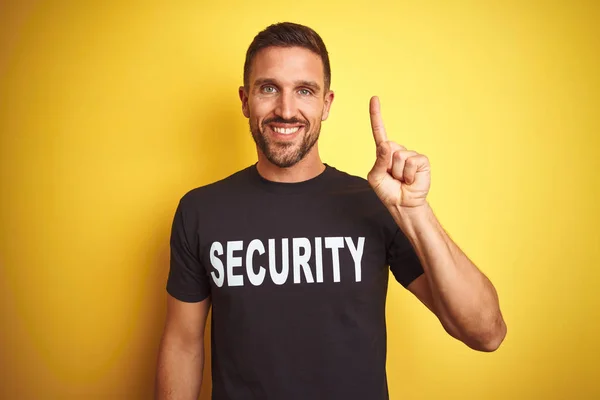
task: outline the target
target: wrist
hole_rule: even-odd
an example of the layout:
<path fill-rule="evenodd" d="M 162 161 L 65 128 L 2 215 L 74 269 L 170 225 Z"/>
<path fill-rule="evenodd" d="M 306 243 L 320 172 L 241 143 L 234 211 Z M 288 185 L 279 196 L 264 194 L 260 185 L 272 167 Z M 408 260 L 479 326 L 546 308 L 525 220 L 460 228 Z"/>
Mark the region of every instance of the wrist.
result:
<path fill-rule="evenodd" d="M 399 227 L 407 234 L 412 234 L 418 226 L 423 226 L 424 223 L 430 222 L 433 215 L 433 212 L 428 202 L 421 204 L 423 205 L 412 207 L 405 207 L 397 205 L 391 206 L 389 210 Z"/>

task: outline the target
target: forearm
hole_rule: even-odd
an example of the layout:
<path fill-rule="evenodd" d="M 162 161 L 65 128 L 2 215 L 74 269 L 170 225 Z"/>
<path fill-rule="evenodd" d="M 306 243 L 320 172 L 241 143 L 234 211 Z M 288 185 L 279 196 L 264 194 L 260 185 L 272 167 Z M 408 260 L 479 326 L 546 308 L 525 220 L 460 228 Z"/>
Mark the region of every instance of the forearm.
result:
<path fill-rule="evenodd" d="M 204 363 L 204 348 L 202 340 L 191 346 L 182 346 L 164 337 L 160 344 L 157 370 L 155 400 L 196 400 L 199 395 L 202 382 L 202 378 Z"/>
<path fill-rule="evenodd" d="M 472 348 L 485 351 L 494 350 L 503 339 L 506 329 L 500 310 L 497 293 L 490 281 L 468 258 L 446 233 L 427 203 L 421 208 L 409 211 L 396 209 L 390 210 L 395 220 L 413 246 L 423 266 L 430 285 L 436 311 L 444 327 L 460 340 Z"/>

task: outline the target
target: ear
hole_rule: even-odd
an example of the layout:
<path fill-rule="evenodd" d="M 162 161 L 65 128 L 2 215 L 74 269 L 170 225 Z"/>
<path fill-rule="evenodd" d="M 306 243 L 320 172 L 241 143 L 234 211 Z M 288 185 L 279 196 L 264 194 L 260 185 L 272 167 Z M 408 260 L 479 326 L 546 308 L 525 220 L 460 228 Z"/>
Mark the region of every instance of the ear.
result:
<path fill-rule="evenodd" d="M 242 111 L 245 117 L 249 119 L 250 114 L 249 113 L 248 100 L 248 96 L 244 87 L 245 86 L 240 86 L 239 89 L 239 96 L 242 103 Z"/>
<path fill-rule="evenodd" d="M 335 96 L 333 91 L 329 90 L 325 95 L 324 99 L 324 103 L 322 117 L 322 121 L 325 121 L 328 117 L 331 106 Z"/>

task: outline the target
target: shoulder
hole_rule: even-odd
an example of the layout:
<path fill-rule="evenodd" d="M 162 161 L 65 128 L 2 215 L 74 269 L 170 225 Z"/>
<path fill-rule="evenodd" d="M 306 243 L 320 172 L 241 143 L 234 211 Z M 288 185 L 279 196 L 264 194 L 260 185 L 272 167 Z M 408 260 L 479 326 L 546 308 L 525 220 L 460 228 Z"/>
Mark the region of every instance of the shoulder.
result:
<path fill-rule="evenodd" d="M 370 185 L 366 179 L 360 176 L 352 174 L 348 172 L 344 171 L 332 166 L 328 165 L 328 167 L 331 171 L 331 176 L 333 180 L 337 183 L 336 188 L 344 188 L 350 191 L 363 192 L 367 194 L 372 193 L 374 196 L 374 192 L 371 189 Z"/>
<path fill-rule="evenodd" d="M 353 203 L 359 206 L 366 207 L 371 210 L 380 212 L 385 208 L 367 180 L 360 176 L 331 167 L 332 169 L 332 174 L 334 183 L 331 186 L 331 190 L 340 195 L 344 196 Z"/>
<path fill-rule="evenodd" d="M 185 208 L 189 207 L 193 208 L 208 201 L 216 201 L 220 198 L 224 198 L 243 188 L 243 187 L 248 181 L 248 171 L 249 167 L 237 171 L 221 179 L 207 184 L 190 189 L 181 196 L 179 202 L 181 207 Z"/>
<path fill-rule="evenodd" d="M 334 186 L 336 192 L 345 196 L 350 207 L 355 211 L 357 216 L 360 215 L 365 216 L 375 221 L 386 230 L 387 234 L 391 235 L 395 235 L 399 229 L 391 214 L 379 198 L 369 183 L 367 179 L 332 167 L 334 171 L 334 175 L 338 178 L 338 184 Z"/>

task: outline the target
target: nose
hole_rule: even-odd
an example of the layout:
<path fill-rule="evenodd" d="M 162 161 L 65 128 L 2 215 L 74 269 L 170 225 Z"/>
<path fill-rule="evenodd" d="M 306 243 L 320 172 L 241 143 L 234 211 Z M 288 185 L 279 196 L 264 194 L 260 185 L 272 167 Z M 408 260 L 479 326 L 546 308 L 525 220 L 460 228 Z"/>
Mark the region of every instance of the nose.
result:
<path fill-rule="evenodd" d="M 294 98 L 293 93 L 283 92 L 278 96 L 277 105 L 275 110 L 275 114 L 284 119 L 287 120 L 294 118 L 296 115 L 296 107 Z"/>

